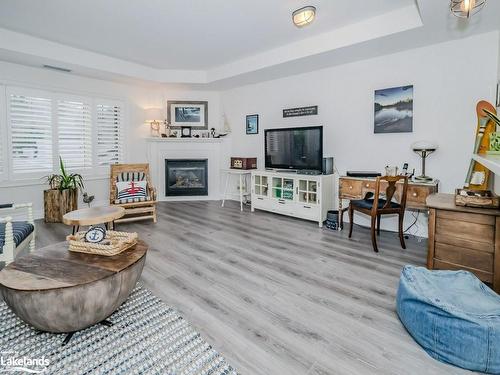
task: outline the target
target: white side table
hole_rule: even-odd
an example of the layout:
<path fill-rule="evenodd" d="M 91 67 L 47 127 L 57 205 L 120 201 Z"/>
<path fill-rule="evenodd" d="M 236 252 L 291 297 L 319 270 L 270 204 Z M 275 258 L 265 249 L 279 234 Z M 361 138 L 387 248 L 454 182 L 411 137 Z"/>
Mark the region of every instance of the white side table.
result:
<path fill-rule="evenodd" d="M 247 188 L 248 187 L 246 175 L 251 176 L 251 170 L 226 169 L 222 169 L 222 173 L 226 173 L 226 179 L 224 193 L 222 202 L 221 207 L 224 207 L 225 200 L 227 196 L 227 192 L 231 176 L 238 176 L 239 180 L 239 190 L 240 206 L 240 210 L 243 211 L 243 197 L 251 194 L 250 193 Z M 243 190 L 243 184 L 246 187 Z"/>

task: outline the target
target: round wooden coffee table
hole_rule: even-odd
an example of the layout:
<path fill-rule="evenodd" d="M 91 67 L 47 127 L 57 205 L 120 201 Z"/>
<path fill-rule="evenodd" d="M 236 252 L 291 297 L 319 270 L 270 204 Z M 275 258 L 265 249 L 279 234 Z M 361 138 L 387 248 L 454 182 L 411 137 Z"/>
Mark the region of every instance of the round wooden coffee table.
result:
<path fill-rule="evenodd" d="M 125 215 L 125 210 L 123 207 L 115 206 L 105 206 L 103 207 L 95 207 L 76 210 L 65 214 L 62 219 L 64 223 L 73 227 L 73 235 L 77 231 L 80 226 L 87 226 L 101 224 L 105 223 L 107 228 L 109 222 L 112 229 L 114 220 L 121 218 Z"/>
<path fill-rule="evenodd" d="M 108 317 L 126 300 L 138 281 L 144 267 L 148 246 L 140 240 L 136 245 L 117 255 L 108 257 L 68 251 L 68 243 L 62 242 L 46 247 L 16 259 L 0 272 L 0 292 L 7 304 L 17 316 L 29 324 L 42 331 L 58 333 L 78 331 L 103 321 Z"/>

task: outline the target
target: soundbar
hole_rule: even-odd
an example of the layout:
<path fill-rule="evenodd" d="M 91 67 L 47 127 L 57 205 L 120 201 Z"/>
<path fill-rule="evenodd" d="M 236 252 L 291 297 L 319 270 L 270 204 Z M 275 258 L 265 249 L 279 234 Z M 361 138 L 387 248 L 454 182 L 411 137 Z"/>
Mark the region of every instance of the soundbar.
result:
<path fill-rule="evenodd" d="M 369 171 L 347 171 L 347 176 L 350 177 L 358 177 L 365 178 L 376 177 L 381 176 L 381 173 L 377 172 Z"/>

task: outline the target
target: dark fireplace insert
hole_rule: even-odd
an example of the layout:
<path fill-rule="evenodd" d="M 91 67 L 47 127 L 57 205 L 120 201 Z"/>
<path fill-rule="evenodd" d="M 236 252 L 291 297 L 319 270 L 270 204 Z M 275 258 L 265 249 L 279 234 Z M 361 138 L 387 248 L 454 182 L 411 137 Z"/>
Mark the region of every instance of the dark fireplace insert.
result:
<path fill-rule="evenodd" d="M 165 196 L 208 196 L 208 159 L 165 159 Z"/>

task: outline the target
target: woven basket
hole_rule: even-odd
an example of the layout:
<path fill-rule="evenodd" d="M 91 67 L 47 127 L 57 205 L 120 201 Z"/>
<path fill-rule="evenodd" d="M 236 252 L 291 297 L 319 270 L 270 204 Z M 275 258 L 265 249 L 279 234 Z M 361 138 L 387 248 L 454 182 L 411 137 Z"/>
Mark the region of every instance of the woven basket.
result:
<path fill-rule="evenodd" d="M 79 232 L 74 235 L 68 235 L 66 238 L 69 244 L 69 251 L 78 252 L 98 255 L 109 256 L 116 255 L 135 245 L 137 242 L 138 237 L 137 233 L 133 233 L 112 231 L 107 231 L 105 239 L 110 241 L 110 244 L 91 243 L 85 241 L 85 232 Z"/>

